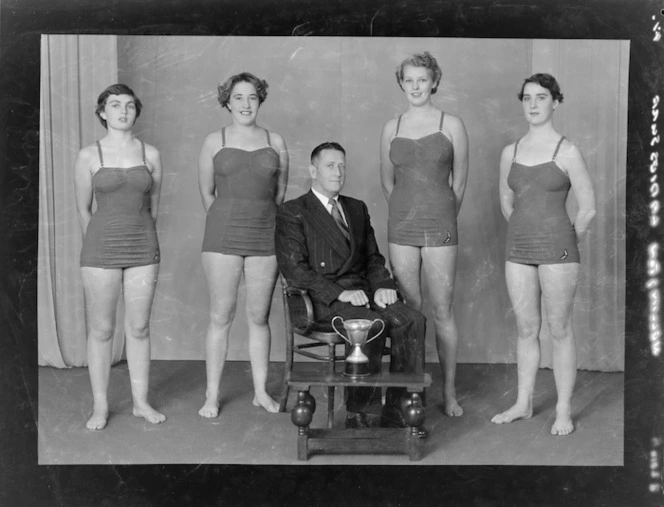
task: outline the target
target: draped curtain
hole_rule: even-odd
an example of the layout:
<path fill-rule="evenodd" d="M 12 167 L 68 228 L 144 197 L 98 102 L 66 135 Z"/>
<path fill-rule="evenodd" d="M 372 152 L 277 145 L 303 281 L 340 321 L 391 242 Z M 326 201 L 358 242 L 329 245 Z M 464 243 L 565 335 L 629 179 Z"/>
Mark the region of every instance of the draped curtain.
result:
<path fill-rule="evenodd" d="M 115 36 L 42 35 L 41 42 L 40 162 L 39 169 L 40 197 L 38 241 L 38 364 L 59 367 L 83 366 L 87 365 L 86 350 L 86 328 L 84 298 L 79 260 L 82 239 L 75 202 L 73 175 L 74 162 L 81 147 L 91 144 L 105 132 L 94 114 L 97 96 L 107 86 L 117 81 L 117 44 Z M 117 325 L 113 343 L 113 362 L 121 359 L 123 347 L 123 326 Z M 118 317 L 120 323 L 122 316 L 120 310 Z"/>
<path fill-rule="evenodd" d="M 582 269 L 576 296 L 573 321 L 578 349 L 579 368 L 599 370 L 624 370 L 625 268 L 625 233 L 627 96 L 629 57 L 629 44 L 622 41 L 595 41 L 541 40 L 533 43 L 533 72 L 548 72 L 555 76 L 561 84 L 565 102 L 556 110 L 555 122 L 557 129 L 579 147 L 585 159 L 595 191 L 597 214 L 580 248 L 581 252 Z M 552 367 L 550 336 L 545 325 L 542 332 L 542 366 Z M 573 217 L 577 206 L 573 195 L 568 202 L 568 210 Z"/>

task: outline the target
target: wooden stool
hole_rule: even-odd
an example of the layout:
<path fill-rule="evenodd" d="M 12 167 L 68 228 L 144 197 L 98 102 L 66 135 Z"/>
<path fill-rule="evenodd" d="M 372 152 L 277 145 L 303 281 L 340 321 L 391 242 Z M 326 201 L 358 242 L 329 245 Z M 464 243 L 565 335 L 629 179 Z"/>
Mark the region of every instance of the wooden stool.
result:
<path fill-rule="evenodd" d="M 310 453 L 362 453 L 366 454 L 399 453 L 408 454 L 411 461 L 421 460 L 423 456 L 423 439 L 419 437 L 419 429 L 424 422 L 425 414 L 421 401 L 420 393 L 432 384 L 430 374 L 390 373 L 383 373 L 360 379 L 354 379 L 339 373 L 293 372 L 288 384 L 298 391 L 298 400 L 291 413 L 291 420 L 298 428 L 298 441 L 297 448 L 298 460 L 308 460 Z M 404 428 L 334 429 L 311 429 L 309 426 L 316 408 L 315 400 L 309 391 L 311 386 L 332 387 L 406 387 L 411 397 L 402 404 L 404 419 L 408 426 Z"/>

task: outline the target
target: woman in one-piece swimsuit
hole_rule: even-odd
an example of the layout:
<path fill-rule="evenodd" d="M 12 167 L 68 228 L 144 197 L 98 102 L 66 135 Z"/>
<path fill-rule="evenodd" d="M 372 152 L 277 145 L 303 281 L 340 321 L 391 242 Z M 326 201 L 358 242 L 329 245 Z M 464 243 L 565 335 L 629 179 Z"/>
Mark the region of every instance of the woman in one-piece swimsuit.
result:
<path fill-rule="evenodd" d="M 392 270 L 406 304 L 420 310 L 422 306 L 422 294 L 420 274 L 422 264 L 433 308 L 436 332 L 436 343 L 444 381 L 444 411 L 449 416 L 460 416 L 463 412 L 456 399 L 455 380 L 458 335 L 452 308 L 458 238 L 456 222 L 466 186 L 468 167 L 468 139 L 463 121 L 459 117 L 444 113 L 432 103 L 432 95 L 436 93 L 442 73 L 435 59 L 427 52 L 408 57 L 396 69 L 397 81 L 408 102 L 408 112 L 387 122 L 382 130 L 380 156 L 382 187 L 389 206 L 388 231 L 388 249 Z"/>
<path fill-rule="evenodd" d="M 248 344 L 254 390 L 253 404 L 271 412 L 278 412 L 279 405 L 266 391 L 270 346 L 269 312 L 278 272 L 274 244 L 274 230 L 277 206 L 282 203 L 285 195 L 288 175 L 288 154 L 284 139 L 278 134 L 266 130 L 256 124 L 259 109 L 267 95 L 267 83 L 248 72 L 231 77 L 218 88 L 218 99 L 222 107 L 229 111 L 232 121 L 230 125 L 209 134 L 203 144 L 199 158 L 199 187 L 207 216 L 202 251 L 202 260 L 210 295 L 210 320 L 206 336 L 206 369 L 207 375 L 206 400 L 199 413 L 202 417 L 211 418 L 218 416 L 220 406 L 220 382 L 227 353 L 229 334 L 236 307 L 239 284 L 243 274 L 246 288 L 246 310 L 249 329 Z"/>
<path fill-rule="evenodd" d="M 80 261 L 86 304 L 88 365 L 94 401 L 93 412 L 86 425 L 89 430 L 100 430 L 106 426 L 109 415 L 107 394 L 111 367 L 112 347 L 118 299 L 123 293 L 126 347 L 133 401 L 133 414 L 155 424 L 165 421 L 165 416 L 154 409 L 148 402 L 148 392 L 150 359 L 149 320 L 157 278 L 160 256 L 155 226 L 162 171 L 159 151 L 134 137 L 132 128 L 141 111 L 141 102 L 130 88 L 122 84 L 115 84 L 105 89 L 98 98 L 96 114 L 107 131 L 106 135 L 95 143 L 82 149 L 75 162 L 74 173 L 77 209 L 84 238 Z M 92 213 L 93 197 L 96 202 L 96 211 Z"/>
<path fill-rule="evenodd" d="M 572 324 L 572 313 L 580 263 L 578 243 L 586 232 L 595 213 L 594 193 L 584 160 L 578 148 L 558 133 L 552 125 L 554 110 L 564 101 L 559 85 L 552 75 L 537 73 L 524 81 L 519 97 L 529 126 L 529 132 L 517 142 L 509 145 L 503 150 L 500 166 L 500 196 L 502 212 L 508 221 L 506 253 L 506 283 L 516 318 L 518 332 L 517 349 L 518 390 L 516 403 L 509 409 L 493 417 L 492 422 L 499 424 L 532 417 L 532 400 L 536 376 L 540 362 L 540 348 L 539 335 L 542 323 L 540 300 L 544 304 L 553 347 L 553 368 L 557 393 L 556 418 L 551 429 L 552 435 L 567 435 L 574 430 L 571 411 L 571 399 L 576 377 L 576 350 Z M 564 206 L 571 188 L 579 205 L 574 221 L 571 221 Z"/>

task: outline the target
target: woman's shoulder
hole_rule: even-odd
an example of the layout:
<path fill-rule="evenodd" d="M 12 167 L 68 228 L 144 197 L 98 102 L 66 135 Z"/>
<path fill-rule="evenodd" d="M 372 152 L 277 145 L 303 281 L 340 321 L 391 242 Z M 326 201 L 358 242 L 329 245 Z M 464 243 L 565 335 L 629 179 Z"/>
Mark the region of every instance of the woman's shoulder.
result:
<path fill-rule="evenodd" d="M 158 157 L 159 155 L 159 150 L 154 146 L 147 143 L 143 142 L 143 144 L 145 148 L 146 157 L 149 158 Z"/>
<path fill-rule="evenodd" d="M 574 143 L 565 137 L 562 140 L 555 158 L 557 162 L 564 170 L 566 172 L 580 165 L 585 165 L 584 159 L 580 150 Z"/>
<path fill-rule="evenodd" d="M 443 126 L 452 129 L 452 130 L 462 128 L 464 127 L 463 119 L 459 116 L 441 110 L 441 115 L 444 115 L 443 120 Z"/>
<path fill-rule="evenodd" d="M 518 140 L 506 145 L 503 149 L 501 154 L 501 158 L 509 158 L 511 159 L 514 155 L 515 148 L 518 142 Z"/>
<path fill-rule="evenodd" d="M 214 144 L 223 142 L 222 141 L 222 131 L 221 129 L 217 129 L 207 134 L 204 141 L 204 144 L 208 144 L 210 143 Z"/>
<path fill-rule="evenodd" d="M 96 156 L 98 152 L 98 146 L 96 141 L 95 143 L 91 144 L 80 149 L 79 154 L 79 159 L 84 160 L 89 160 Z"/>
<path fill-rule="evenodd" d="M 270 143 L 275 147 L 281 149 L 285 149 L 285 141 L 283 137 L 279 133 L 266 129 L 264 129 L 268 132 L 270 139 Z"/>
<path fill-rule="evenodd" d="M 560 142 L 559 154 L 562 155 L 574 156 L 580 154 L 579 148 L 570 140 L 566 137 L 562 136 Z"/>
<path fill-rule="evenodd" d="M 395 134 L 397 125 L 402 115 L 395 115 L 394 117 L 386 121 L 383 127 L 382 133 L 392 138 Z"/>

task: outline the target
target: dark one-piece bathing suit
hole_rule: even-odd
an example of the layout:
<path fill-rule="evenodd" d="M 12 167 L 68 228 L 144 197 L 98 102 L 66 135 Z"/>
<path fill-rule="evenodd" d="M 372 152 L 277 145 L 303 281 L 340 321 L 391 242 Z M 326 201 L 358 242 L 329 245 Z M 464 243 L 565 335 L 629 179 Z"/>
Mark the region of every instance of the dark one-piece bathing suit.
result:
<path fill-rule="evenodd" d="M 508 226 L 506 250 L 506 259 L 512 262 L 532 265 L 579 262 L 579 254 L 575 232 L 566 210 L 565 205 L 571 184 L 569 178 L 556 164 L 556 156 L 564 138 L 563 136 L 556 147 L 551 160 L 540 164 L 529 166 L 516 162 L 518 140 L 515 145 L 512 163 L 508 177 L 508 184 L 514 193 L 514 208 L 509 220 Z"/>
<path fill-rule="evenodd" d="M 276 215 L 276 207 L 275 198 L 278 187 L 279 154 L 270 144 L 269 132 L 265 131 L 267 146 L 251 151 L 225 146 L 225 127 L 222 131 L 222 146 L 213 159 L 216 197 L 207 214 L 202 251 L 244 256 L 265 256 L 274 255 L 274 234 Z"/>
<path fill-rule="evenodd" d="M 395 185 L 389 200 L 388 231 L 388 242 L 396 244 L 424 247 L 452 246 L 458 244 L 455 196 L 450 185 L 450 174 L 452 170 L 454 152 L 452 143 L 442 132 L 444 113 L 441 112 L 440 122 L 438 131 L 417 139 L 398 137 L 401 115 L 398 120 L 395 136 L 391 143 L 389 157 L 394 166 Z"/>
<path fill-rule="evenodd" d="M 92 178 L 92 185 L 95 196 L 97 207 L 88 224 L 83 241 L 80 262 L 81 266 L 105 268 L 126 268 L 159 263 L 160 255 L 155 225 L 150 210 L 150 194 L 153 183 L 152 177 L 145 160 L 145 146 L 141 140 L 143 163 L 129 168 L 104 167 L 101 143 L 96 142 L 101 166 Z"/>

